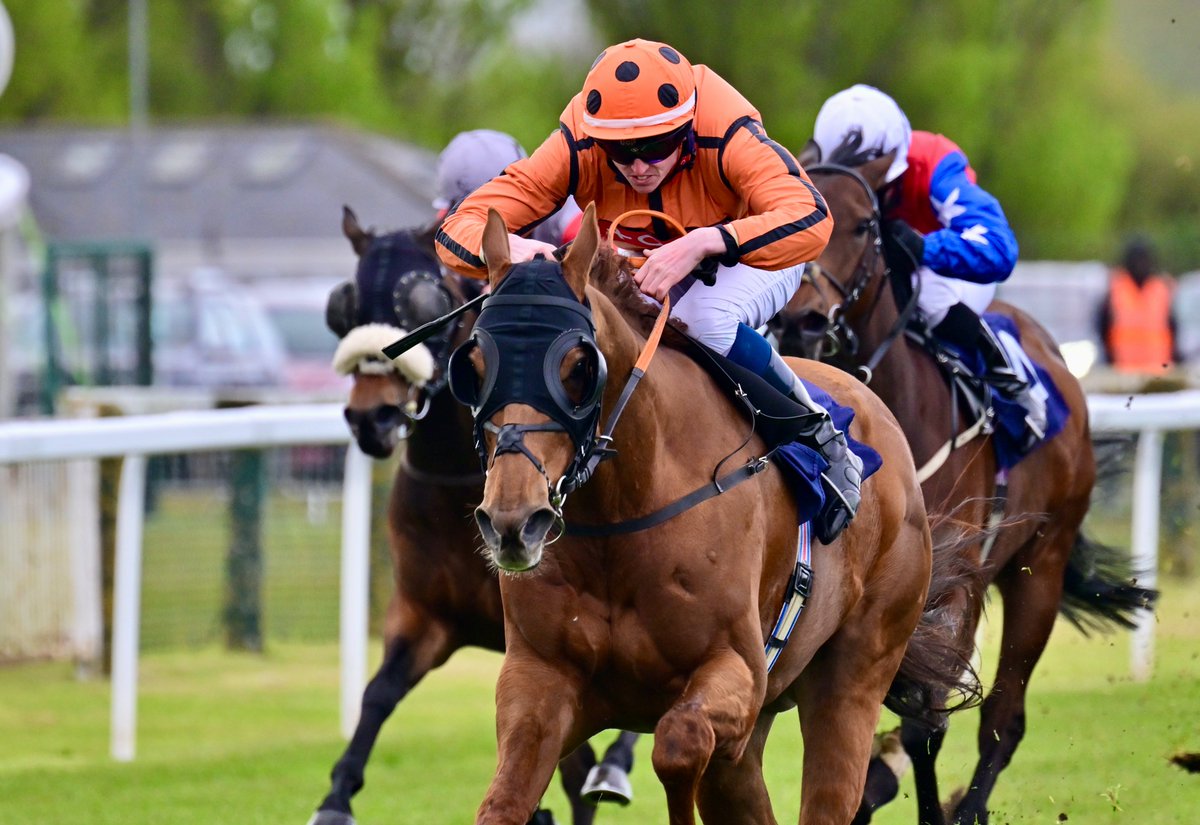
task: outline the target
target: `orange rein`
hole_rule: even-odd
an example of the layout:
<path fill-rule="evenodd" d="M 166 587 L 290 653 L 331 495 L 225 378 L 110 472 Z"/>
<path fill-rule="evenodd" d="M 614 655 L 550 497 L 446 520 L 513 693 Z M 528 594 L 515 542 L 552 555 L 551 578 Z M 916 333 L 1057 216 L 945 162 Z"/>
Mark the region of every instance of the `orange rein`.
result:
<path fill-rule="evenodd" d="M 621 255 L 629 260 L 635 269 L 639 268 L 646 261 L 645 257 L 632 254 L 631 250 L 625 249 L 616 245 L 615 234 L 617 228 L 624 220 L 633 216 L 644 215 L 654 218 L 658 218 L 669 224 L 671 228 L 678 232 L 681 237 L 688 233 L 681 223 L 669 215 L 660 211 L 649 209 L 640 208 L 627 211 L 620 215 L 610 223 L 607 235 L 608 244 Z"/>
<path fill-rule="evenodd" d="M 628 259 L 635 269 L 645 263 L 646 257 L 632 255 L 629 251 L 618 246 L 615 240 L 616 228 L 625 220 L 633 216 L 644 215 L 663 220 L 681 235 L 686 235 L 686 230 L 679 221 L 660 211 L 649 209 L 633 209 L 620 215 L 610 223 L 607 235 L 607 242 L 617 253 Z M 647 369 L 659 343 L 670 309 L 669 295 L 662 303 L 662 309 L 635 365 L 634 369 L 643 373 Z"/>

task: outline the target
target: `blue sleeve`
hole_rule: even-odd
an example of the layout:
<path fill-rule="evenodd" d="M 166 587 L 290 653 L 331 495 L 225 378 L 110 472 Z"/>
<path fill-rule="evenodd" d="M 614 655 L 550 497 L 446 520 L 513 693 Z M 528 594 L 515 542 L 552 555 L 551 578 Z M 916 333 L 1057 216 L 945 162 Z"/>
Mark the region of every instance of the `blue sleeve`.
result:
<path fill-rule="evenodd" d="M 1012 272 L 1018 256 L 1017 242 L 997 199 L 968 178 L 966 157 L 960 152 L 951 152 L 940 161 L 933 172 L 930 188 L 931 205 L 945 228 L 926 235 L 923 264 L 939 274 L 977 283 L 992 283 L 1004 281 Z"/>

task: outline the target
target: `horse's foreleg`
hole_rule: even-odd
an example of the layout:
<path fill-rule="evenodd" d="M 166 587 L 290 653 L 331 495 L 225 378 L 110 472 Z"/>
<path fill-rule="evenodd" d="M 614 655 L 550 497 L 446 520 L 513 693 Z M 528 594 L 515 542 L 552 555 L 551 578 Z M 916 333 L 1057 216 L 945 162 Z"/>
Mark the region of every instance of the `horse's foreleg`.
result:
<path fill-rule="evenodd" d="M 498 763 L 496 772 L 477 814 L 476 825 L 525 825 L 533 814 L 566 747 L 583 739 L 577 710 L 582 704 L 580 686 L 577 680 L 539 660 L 518 659 L 510 649 L 504 661 L 496 686 Z"/>
<path fill-rule="evenodd" d="M 585 742 L 560 761 L 559 768 L 562 787 L 572 809 L 572 825 L 591 825 L 594 820 L 596 811 L 595 806 L 583 798 L 583 788 L 590 774 L 597 764 L 594 751 L 589 743 Z"/>
<path fill-rule="evenodd" d="M 914 781 L 917 801 L 919 825 L 942 825 L 944 818 L 936 769 L 936 762 L 946 735 L 946 723 L 932 726 L 924 722 L 910 719 L 903 719 L 901 723 L 901 740 L 905 750 L 912 761 Z"/>
<path fill-rule="evenodd" d="M 955 811 L 954 822 L 986 825 L 988 818 L 987 803 L 999 774 L 1009 763 L 1025 732 L 1025 699 L 1028 681 L 1047 643 L 1055 622 L 1062 595 L 1063 566 L 1054 562 L 1059 558 L 1065 560 L 1075 536 L 1073 531 L 1061 530 L 1041 540 L 1035 559 L 1021 560 L 1025 554 L 1019 554 L 996 582 L 1001 592 L 1004 608 L 1000 655 L 995 683 L 982 705 L 978 745 L 980 758 L 968 790 Z"/>
<path fill-rule="evenodd" d="M 728 650 L 709 660 L 696 670 L 679 702 L 664 714 L 655 729 L 655 740 L 652 756 L 653 766 L 666 791 L 670 825 L 694 825 L 696 797 L 701 778 L 713 757 L 735 760 L 740 759 L 750 737 L 765 690 L 765 680 L 761 674 L 757 680 L 749 665 L 738 653 Z"/>
<path fill-rule="evenodd" d="M 713 759 L 702 779 L 697 800 L 702 821 L 726 825 L 772 825 L 776 822 L 762 773 L 763 751 L 775 714 L 764 713 L 759 718 L 743 755 L 739 760 Z"/>
<path fill-rule="evenodd" d="M 455 645 L 449 632 L 441 623 L 410 615 L 405 618 L 396 636 L 388 643 L 382 664 L 365 689 L 362 699 L 360 717 L 348 746 L 332 770 L 330 790 L 311 819 L 309 825 L 350 825 L 354 822 L 351 812 L 351 797 L 363 787 L 365 766 L 382 726 L 398 704 L 429 670 L 445 661 Z"/>

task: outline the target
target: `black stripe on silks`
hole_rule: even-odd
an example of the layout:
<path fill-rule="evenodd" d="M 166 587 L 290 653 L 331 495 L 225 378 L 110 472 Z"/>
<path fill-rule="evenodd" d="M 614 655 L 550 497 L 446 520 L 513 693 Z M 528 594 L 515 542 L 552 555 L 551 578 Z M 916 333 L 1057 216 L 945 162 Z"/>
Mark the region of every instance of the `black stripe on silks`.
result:
<path fill-rule="evenodd" d="M 815 208 L 811 213 L 795 221 L 785 224 L 759 236 L 742 243 L 739 249 L 740 256 L 761 248 L 781 239 L 805 230 L 819 223 L 828 217 L 828 208 L 820 193 L 810 184 L 802 179 L 801 181 L 814 197 Z"/>
<path fill-rule="evenodd" d="M 485 266 L 483 259 L 471 253 L 465 248 L 439 228 L 435 237 L 435 242 L 441 245 L 465 263 L 474 268 L 484 268 Z"/>
<path fill-rule="evenodd" d="M 670 230 L 666 222 L 654 215 L 651 220 L 654 235 L 661 240 L 669 237 Z M 662 212 L 664 211 L 662 195 L 660 190 L 656 189 L 648 195 L 648 205 L 650 209 Z"/>
<path fill-rule="evenodd" d="M 723 158 L 726 146 L 736 131 L 746 123 L 752 120 L 749 116 L 743 116 L 733 122 L 719 140 L 718 157 L 718 169 L 721 179 L 728 188 L 733 192 L 733 187 L 724 172 Z"/>
<path fill-rule="evenodd" d="M 801 170 L 798 163 L 789 151 L 768 137 L 761 123 L 748 119 L 745 125 L 748 131 L 760 142 L 772 148 L 783 162 L 790 175 L 801 178 Z"/>
<path fill-rule="evenodd" d="M 568 195 L 574 196 L 579 177 L 578 151 L 590 147 L 591 143 L 590 137 L 580 142 L 576 142 L 568 126 L 561 121 L 559 127 L 565 137 L 569 152 L 570 160 L 568 190 Z M 583 146 L 579 144 L 587 142 L 588 146 Z"/>

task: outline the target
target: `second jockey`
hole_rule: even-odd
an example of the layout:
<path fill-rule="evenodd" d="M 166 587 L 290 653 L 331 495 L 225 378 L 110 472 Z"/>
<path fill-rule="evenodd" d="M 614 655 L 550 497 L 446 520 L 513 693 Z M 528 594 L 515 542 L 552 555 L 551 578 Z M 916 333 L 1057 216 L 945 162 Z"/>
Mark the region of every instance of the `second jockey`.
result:
<path fill-rule="evenodd" d="M 486 276 L 480 248 L 489 209 L 496 209 L 509 227 L 513 263 L 552 253 L 554 247 L 522 236 L 573 195 L 580 204 L 594 203 L 603 231 L 626 211 L 649 208 L 666 213 L 689 230 L 673 241 L 656 219 L 640 233 L 647 260 L 634 276 L 642 292 L 660 301 L 671 295 L 673 312 L 695 339 L 765 378 L 776 389 L 816 415 L 800 442 L 819 451 L 831 465 L 823 475 L 827 503 L 814 522 L 818 538 L 829 543 L 852 519 L 859 504 L 862 464 L 826 411 L 756 329 L 766 323 L 798 289 L 805 263 L 819 256 L 833 229 L 824 201 L 793 156 L 766 135 L 758 112 L 737 90 L 705 65 L 691 65 L 679 51 L 663 43 L 637 39 L 610 46 L 596 59 L 579 92 L 561 113 L 559 128 L 528 158 L 510 165 L 503 175 L 482 186 L 448 215 L 437 236 L 438 253 L 445 264 L 466 275 Z M 716 272 L 716 286 L 704 287 L 692 273 L 701 265 Z"/>
<path fill-rule="evenodd" d="M 994 297 L 998 283 L 1008 278 L 1017 262 L 1018 244 L 998 200 L 977 184 L 976 175 L 963 151 L 945 136 L 911 129 L 908 119 L 895 100 L 875 87 L 859 84 L 835 94 L 824 103 L 816 118 L 813 138 L 824 159 L 853 155 L 852 167 L 887 155 L 893 159 L 878 193 L 884 224 L 884 244 L 889 267 L 920 280 L 918 309 L 934 336 L 965 351 L 979 351 L 986 365 L 983 379 L 1002 395 L 1026 409 L 1027 422 L 1035 438 L 1043 438 L 1047 426 L 1045 402 L 1012 363 L 1008 352 L 980 316 Z"/>

